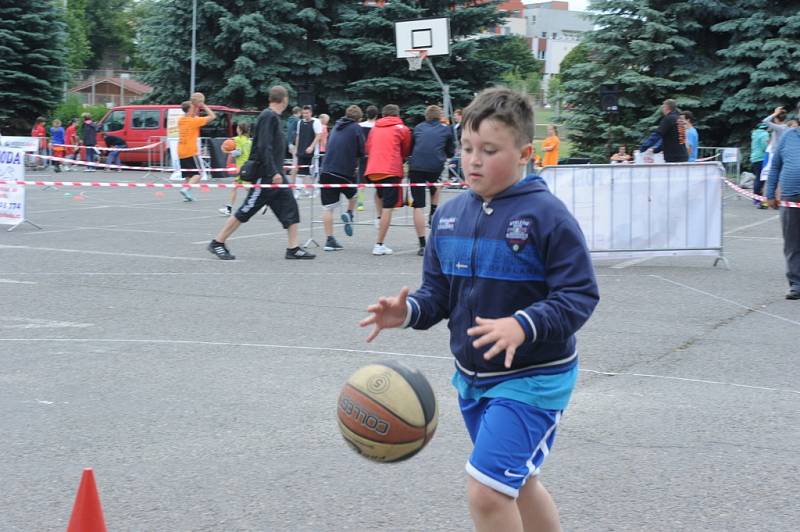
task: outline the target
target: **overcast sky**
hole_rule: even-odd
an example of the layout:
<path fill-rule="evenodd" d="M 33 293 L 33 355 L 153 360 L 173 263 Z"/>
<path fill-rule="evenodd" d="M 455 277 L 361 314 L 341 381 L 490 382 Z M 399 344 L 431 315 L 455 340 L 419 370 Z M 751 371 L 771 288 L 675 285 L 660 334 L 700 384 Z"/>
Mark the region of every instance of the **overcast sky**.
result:
<path fill-rule="evenodd" d="M 569 2 L 570 10 L 580 11 L 585 10 L 588 6 L 589 0 L 566 0 Z M 540 2 L 545 0 L 523 0 L 523 3 L 527 4 Z"/>

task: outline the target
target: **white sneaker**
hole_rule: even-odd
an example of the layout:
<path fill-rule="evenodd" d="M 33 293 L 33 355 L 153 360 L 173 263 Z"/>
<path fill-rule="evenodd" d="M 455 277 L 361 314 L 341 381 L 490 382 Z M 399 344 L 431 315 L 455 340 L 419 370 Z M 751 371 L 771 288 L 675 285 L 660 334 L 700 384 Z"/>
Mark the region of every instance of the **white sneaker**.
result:
<path fill-rule="evenodd" d="M 393 250 L 383 244 L 375 244 L 373 248 L 372 254 L 377 256 L 384 255 L 391 255 L 393 252 Z"/>

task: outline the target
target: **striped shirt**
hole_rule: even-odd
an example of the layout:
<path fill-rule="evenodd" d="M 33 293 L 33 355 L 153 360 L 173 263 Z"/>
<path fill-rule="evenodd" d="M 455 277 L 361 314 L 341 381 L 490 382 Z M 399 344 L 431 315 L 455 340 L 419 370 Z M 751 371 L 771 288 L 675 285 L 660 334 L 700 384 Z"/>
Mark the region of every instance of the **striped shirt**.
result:
<path fill-rule="evenodd" d="M 777 187 L 780 183 L 782 197 L 800 196 L 800 129 L 793 128 L 784 133 L 779 144 L 772 155 L 770 172 L 767 184 L 767 199 L 775 199 Z"/>

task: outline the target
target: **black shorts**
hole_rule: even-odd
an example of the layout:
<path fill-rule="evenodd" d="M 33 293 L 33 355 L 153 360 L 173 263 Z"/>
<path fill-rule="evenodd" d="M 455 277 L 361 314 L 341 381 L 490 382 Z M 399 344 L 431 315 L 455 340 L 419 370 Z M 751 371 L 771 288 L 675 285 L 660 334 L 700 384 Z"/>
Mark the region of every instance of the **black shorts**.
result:
<path fill-rule="evenodd" d="M 409 170 L 409 183 L 415 183 L 438 182 L 442 171 L 436 172 L 432 172 L 416 170 Z M 426 188 L 428 188 L 433 196 L 439 187 L 432 186 L 430 187 L 410 187 L 413 204 L 413 208 L 424 208 L 426 205 Z"/>
<path fill-rule="evenodd" d="M 333 205 L 339 202 L 340 195 L 344 195 L 348 199 L 353 198 L 358 190 L 354 187 L 340 188 L 323 188 L 321 190 L 321 205 L 326 206 Z M 353 184 L 352 180 L 345 177 L 325 172 L 320 175 L 319 184 Z"/>
<path fill-rule="evenodd" d="M 404 195 L 401 187 L 378 187 L 376 190 L 378 196 L 382 201 L 383 208 L 392 209 L 402 207 Z M 376 184 L 399 184 L 403 181 L 401 177 L 392 176 L 376 181 L 372 182 Z"/>
<path fill-rule="evenodd" d="M 192 177 L 190 176 L 200 174 L 203 167 L 198 155 L 180 159 L 180 166 L 182 170 L 195 170 L 196 172 L 194 175 L 190 172 L 182 172 L 182 176 L 185 178 Z"/>
<path fill-rule="evenodd" d="M 310 155 L 303 153 L 297 155 L 297 163 L 299 167 L 298 170 L 298 175 L 312 175 L 312 170 L 311 166 L 313 161 L 313 155 L 314 154 Z"/>
<path fill-rule="evenodd" d="M 285 229 L 300 222 L 299 212 L 297 203 L 291 190 L 287 188 L 270 189 L 264 188 L 251 188 L 242 204 L 234 215 L 236 219 L 243 223 L 245 223 L 263 207 L 268 206 L 274 213 Z"/>

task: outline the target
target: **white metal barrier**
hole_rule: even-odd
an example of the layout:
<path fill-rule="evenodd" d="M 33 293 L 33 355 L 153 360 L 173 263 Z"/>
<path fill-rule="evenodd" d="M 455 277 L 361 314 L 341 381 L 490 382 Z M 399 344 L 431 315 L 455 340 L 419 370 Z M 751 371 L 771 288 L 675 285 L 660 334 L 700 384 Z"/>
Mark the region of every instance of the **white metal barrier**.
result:
<path fill-rule="evenodd" d="M 546 167 L 540 172 L 551 191 L 564 202 L 583 230 L 591 252 L 597 257 L 688 255 L 716 256 L 715 266 L 720 260 L 724 261 L 722 239 L 722 178 L 726 171 L 719 162 L 702 163 L 601 165 L 578 165 Z"/>

